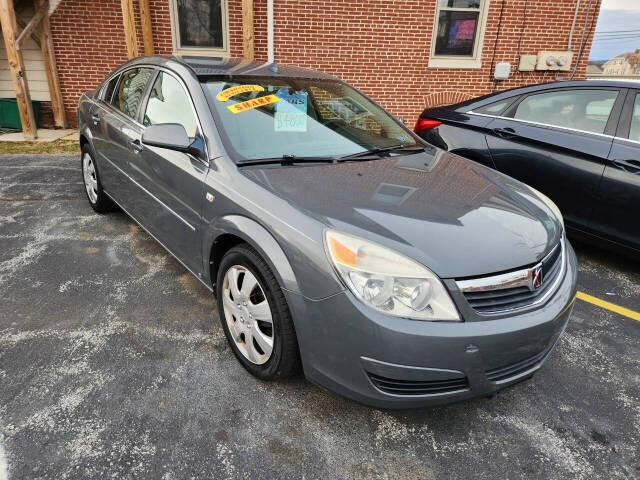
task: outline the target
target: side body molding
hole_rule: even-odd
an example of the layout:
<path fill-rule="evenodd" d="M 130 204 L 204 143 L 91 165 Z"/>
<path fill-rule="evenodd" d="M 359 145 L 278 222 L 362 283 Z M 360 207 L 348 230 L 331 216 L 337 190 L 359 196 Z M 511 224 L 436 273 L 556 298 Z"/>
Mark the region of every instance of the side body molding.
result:
<path fill-rule="evenodd" d="M 216 240 L 225 234 L 231 234 L 243 239 L 247 243 L 256 249 L 269 266 L 276 277 L 281 287 L 291 292 L 300 293 L 300 289 L 292 268 L 283 250 L 274 238 L 263 226 L 247 217 L 239 215 L 228 215 L 216 219 L 209 225 L 203 237 L 203 270 L 209 284 L 215 283 L 215 279 L 210 278 L 211 269 L 209 263 L 211 250 Z"/>

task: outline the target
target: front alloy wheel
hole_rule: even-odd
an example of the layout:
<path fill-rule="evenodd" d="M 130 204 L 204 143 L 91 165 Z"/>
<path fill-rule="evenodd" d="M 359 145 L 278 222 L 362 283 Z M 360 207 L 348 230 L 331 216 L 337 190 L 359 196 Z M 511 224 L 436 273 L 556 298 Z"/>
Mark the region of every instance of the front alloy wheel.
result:
<path fill-rule="evenodd" d="M 247 360 L 257 365 L 261 365 L 267 362 L 271 356 L 274 344 L 273 325 L 270 307 L 262 287 L 254 275 L 242 265 L 234 265 L 226 271 L 222 292 L 224 313 L 228 329 L 237 348 Z"/>
<path fill-rule="evenodd" d="M 240 244 L 231 248 L 223 257 L 217 270 L 216 291 L 218 313 L 225 334 L 234 353 L 242 365 L 255 376 L 264 380 L 289 377 L 299 372 L 301 367 L 300 357 L 295 330 L 287 302 L 276 278 L 264 259 L 248 244 Z"/>

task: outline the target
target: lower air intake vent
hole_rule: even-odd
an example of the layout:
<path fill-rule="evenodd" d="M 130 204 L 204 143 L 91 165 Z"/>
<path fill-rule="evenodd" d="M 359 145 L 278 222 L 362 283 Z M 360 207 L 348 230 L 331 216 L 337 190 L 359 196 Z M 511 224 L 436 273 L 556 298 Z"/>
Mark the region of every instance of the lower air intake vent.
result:
<path fill-rule="evenodd" d="M 492 369 L 486 371 L 487 378 L 492 381 L 501 381 L 518 375 L 538 365 L 543 361 L 549 350 L 547 349 L 536 355 L 523 360 L 522 361 L 505 366 Z"/>
<path fill-rule="evenodd" d="M 398 395 L 422 395 L 448 393 L 463 390 L 469 387 L 467 377 L 441 380 L 423 380 L 419 381 L 390 379 L 369 373 L 369 377 L 374 385 L 380 390 L 386 393 Z"/>

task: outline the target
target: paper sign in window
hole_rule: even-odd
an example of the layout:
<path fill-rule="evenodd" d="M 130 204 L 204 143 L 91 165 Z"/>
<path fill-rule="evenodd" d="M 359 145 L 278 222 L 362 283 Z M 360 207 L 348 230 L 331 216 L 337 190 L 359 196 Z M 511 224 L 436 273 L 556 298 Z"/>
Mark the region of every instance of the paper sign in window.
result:
<path fill-rule="evenodd" d="M 307 132 L 307 114 L 308 96 L 306 91 L 290 92 L 288 88 L 282 88 L 275 93 L 282 101 L 275 105 L 274 127 L 274 131 L 279 132 Z"/>
<path fill-rule="evenodd" d="M 216 96 L 217 100 L 221 101 L 225 101 L 231 97 L 243 93 L 257 91 L 264 91 L 263 87 L 259 85 L 240 85 L 234 87 L 228 88 L 222 91 Z"/>
<path fill-rule="evenodd" d="M 275 103 L 281 100 L 275 95 L 267 95 L 257 98 L 253 99 L 243 102 L 236 103 L 227 107 L 231 112 L 235 114 L 239 113 L 260 107 Z"/>

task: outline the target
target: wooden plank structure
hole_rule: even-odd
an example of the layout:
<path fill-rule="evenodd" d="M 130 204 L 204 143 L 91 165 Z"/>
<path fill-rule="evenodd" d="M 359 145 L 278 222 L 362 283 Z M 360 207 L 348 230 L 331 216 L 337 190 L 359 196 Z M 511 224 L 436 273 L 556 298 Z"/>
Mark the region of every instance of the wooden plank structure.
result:
<path fill-rule="evenodd" d="M 243 36 L 243 57 L 248 60 L 254 60 L 254 9 L 253 0 L 242 0 L 242 18 L 243 22 L 242 26 Z"/>
<path fill-rule="evenodd" d="M 50 15 L 54 12 L 61 0 L 34 0 L 34 15 L 26 24 L 20 23 L 23 31 L 18 32 L 18 21 L 16 17 L 13 0 L 0 0 L 0 20 L 12 81 L 14 87 L 18 109 L 25 139 L 36 139 L 37 131 L 23 54 L 22 48 L 28 38 L 32 38 L 40 45 L 44 60 L 48 87 L 56 126 L 66 128 L 67 124 L 56 66 L 49 20 Z"/>
<path fill-rule="evenodd" d="M 153 37 L 152 30 L 150 12 L 149 4 L 149 0 L 139 0 L 139 10 L 141 21 L 142 32 L 144 49 L 144 54 L 148 56 L 154 55 Z"/>
<path fill-rule="evenodd" d="M 134 13 L 133 0 L 121 0 L 121 5 L 126 47 L 127 49 L 128 58 L 131 59 L 139 56 L 138 45 Z"/>

